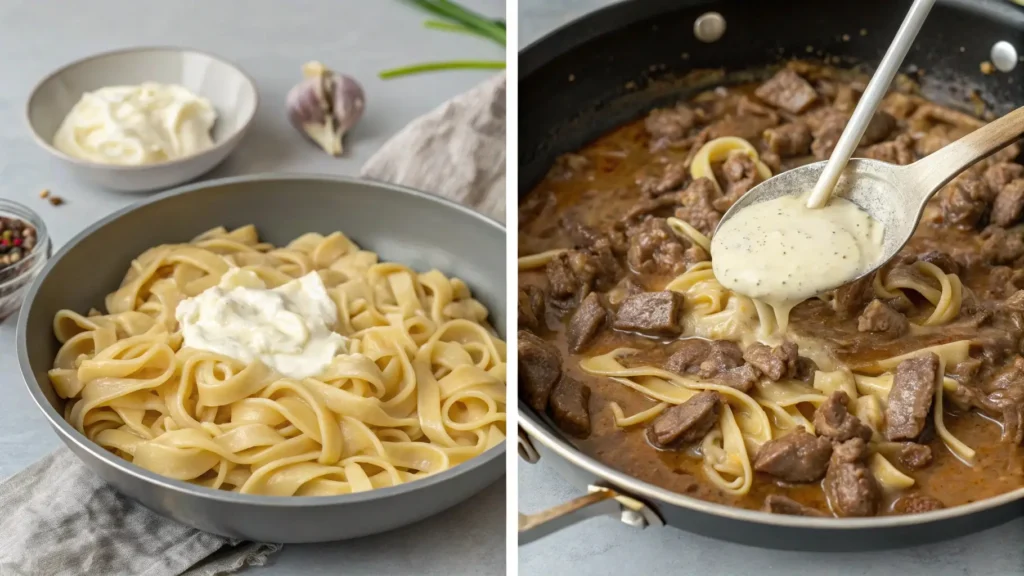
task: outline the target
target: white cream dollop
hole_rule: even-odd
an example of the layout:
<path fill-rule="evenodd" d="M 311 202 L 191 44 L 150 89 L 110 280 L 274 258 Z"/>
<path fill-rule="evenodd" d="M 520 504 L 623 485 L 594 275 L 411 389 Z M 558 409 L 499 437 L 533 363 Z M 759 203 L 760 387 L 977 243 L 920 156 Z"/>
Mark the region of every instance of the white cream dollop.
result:
<path fill-rule="evenodd" d="M 196 95 L 182 86 L 150 83 L 134 86 L 112 86 L 85 93 L 65 118 L 55 135 L 53 144 L 59 150 L 72 157 L 105 164 L 130 165 L 147 165 L 182 158 L 212 147 L 210 132 L 217 116 L 210 101 Z"/>
<path fill-rule="evenodd" d="M 334 358 L 347 350 L 347 339 L 331 330 L 337 321 L 337 309 L 318 274 L 313 272 L 273 289 L 267 289 L 265 283 L 253 272 L 232 267 L 222 278 L 219 284 L 179 303 L 176 309 L 176 316 L 181 328 L 185 346 L 217 353 L 248 363 L 258 360 L 285 376 L 298 379 L 321 374 Z"/>

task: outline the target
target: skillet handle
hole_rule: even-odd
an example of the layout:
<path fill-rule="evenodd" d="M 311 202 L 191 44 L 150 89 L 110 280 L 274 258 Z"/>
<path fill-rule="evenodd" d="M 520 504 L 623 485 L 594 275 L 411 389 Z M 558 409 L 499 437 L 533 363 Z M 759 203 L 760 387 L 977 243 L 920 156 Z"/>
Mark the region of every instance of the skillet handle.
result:
<path fill-rule="evenodd" d="M 518 544 L 522 546 L 590 518 L 602 516 L 609 516 L 617 518 L 625 524 L 641 529 L 651 526 L 664 526 L 664 522 L 656 512 L 641 501 L 604 486 L 589 485 L 588 494 L 535 514 L 519 514 Z"/>

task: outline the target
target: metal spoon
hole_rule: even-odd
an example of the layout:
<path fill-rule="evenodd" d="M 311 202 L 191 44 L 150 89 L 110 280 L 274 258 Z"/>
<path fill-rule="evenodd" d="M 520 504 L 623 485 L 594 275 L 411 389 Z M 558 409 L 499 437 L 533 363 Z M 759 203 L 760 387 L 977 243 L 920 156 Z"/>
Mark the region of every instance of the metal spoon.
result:
<path fill-rule="evenodd" d="M 895 256 L 911 237 L 919 222 L 927 201 L 940 189 L 967 168 L 1024 135 L 1024 107 L 1021 107 L 912 164 L 901 166 L 870 159 L 852 159 L 842 173 L 833 193 L 852 201 L 884 226 L 883 255 L 876 267 L 861 276 L 866 276 Z M 761 183 L 739 199 L 724 215 L 719 226 L 746 207 L 783 196 L 804 194 L 816 182 L 826 168 L 826 162 L 818 162 L 788 171 Z"/>
<path fill-rule="evenodd" d="M 871 79 L 834 149 L 807 202 L 809 208 L 820 208 L 826 204 L 843 170 L 849 161 L 874 115 L 933 5 L 935 0 L 915 0 L 877 69 Z"/>

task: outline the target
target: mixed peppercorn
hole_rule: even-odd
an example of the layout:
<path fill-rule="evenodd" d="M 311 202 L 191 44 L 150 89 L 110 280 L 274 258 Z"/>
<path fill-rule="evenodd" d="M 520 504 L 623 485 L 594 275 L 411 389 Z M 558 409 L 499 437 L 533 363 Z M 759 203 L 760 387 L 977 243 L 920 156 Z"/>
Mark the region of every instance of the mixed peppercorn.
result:
<path fill-rule="evenodd" d="M 7 217 L 0 217 L 0 283 L 16 275 L 21 267 L 16 265 L 29 255 L 35 247 L 37 239 L 36 230 L 32 225 L 20 219 Z"/>

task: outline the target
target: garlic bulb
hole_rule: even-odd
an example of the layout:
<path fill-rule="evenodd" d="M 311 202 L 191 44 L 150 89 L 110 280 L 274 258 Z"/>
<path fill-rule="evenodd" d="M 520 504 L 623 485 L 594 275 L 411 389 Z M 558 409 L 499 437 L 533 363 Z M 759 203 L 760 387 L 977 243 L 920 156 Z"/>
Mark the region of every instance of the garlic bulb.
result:
<path fill-rule="evenodd" d="M 362 88 L 356 80 L 348 76 L 331 71 L 322 64 L 316 61 L 305 64 L 302 69 L 305 79 L 289 92 L 286 103 L 289 119 L 294 126 L 303 132 L 329 154 L 338 156 L 343 152 L 342 140 L 346 132 L 352 129 L 361 118 L 365 107 L 365 96 Z"/>

